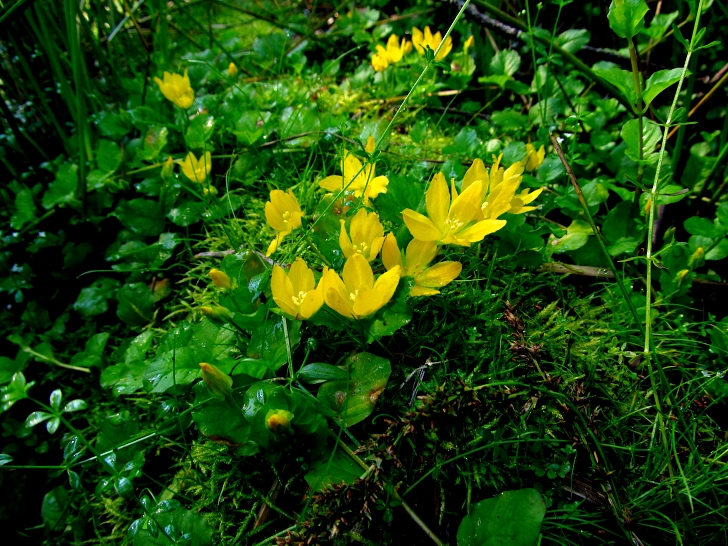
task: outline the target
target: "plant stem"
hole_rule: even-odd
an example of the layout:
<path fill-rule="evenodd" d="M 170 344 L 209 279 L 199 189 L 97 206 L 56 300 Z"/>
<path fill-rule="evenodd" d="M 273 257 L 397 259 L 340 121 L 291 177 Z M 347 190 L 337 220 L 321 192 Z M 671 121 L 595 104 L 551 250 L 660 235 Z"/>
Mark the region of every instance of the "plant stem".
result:
<path fill-rule="evenodd" d="M 643 155 L 643 137 L 644 133 L 643 128 L 643 110 L 641 76 L 639 68 L 638 55 L 633 39 L 629 39 L 629 50 L 635 93 L 638 98 L 635 108 L 637 114 L 638 124 L 639 148 L 639 158 L 637 178 L 635 190 L 635 204 L 639 204 L 640 188 L 644 172 Z"/>

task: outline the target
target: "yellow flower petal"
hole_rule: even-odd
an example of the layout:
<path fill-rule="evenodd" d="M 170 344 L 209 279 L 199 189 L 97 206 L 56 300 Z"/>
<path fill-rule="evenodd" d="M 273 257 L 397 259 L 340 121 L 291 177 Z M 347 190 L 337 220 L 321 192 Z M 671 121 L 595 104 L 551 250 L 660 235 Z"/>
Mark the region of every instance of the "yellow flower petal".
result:
<path fill-rule="evenodd" d="M 503 228 L 506 224 L 506 220 L 496 220 L 489 219 L 478 222 L 469 228 L 458 234 L 458 238 L 471 243 L 480 241 L 487 235 Z"/>
<path fill-rule="evenodd" d="M 403 266 L 401 253 L 397 243 L 396 238 L 393 233 L 390 232 L 385 239 L 382 250 L 382 261 L 386 269 L 389 270 L 397 266 L 401 267 Z"/>
<path fill-rule="evenodd" d="M 447 285 L 461 273 L 463 265 L 459 262 L 447 261 L 438 263 L 428 268 L 415 277 L 416 285 L 429 288 L 438 288 Z"/>
<path fill-rule="evenodd" d="M 339 175 L 332 175 L 323 179 L 319 182 L 319 186 L 331 192 L 338 192 L 342 190 L 344 186 L 343 177 Z"/>
<path fill-rule="evenodd" d="M 450 195 L 443 172 L 438 172 L 433 178 L 429 187 L 426 193 L 426 208 L 430 221 L 441 231 L 445 231 L 445 222 L 448 216 L 448 212 L 450 205 Z"/>
<path fill-rule="evenodd" d="M 271 280 L 271 289 L 273 294 L 273 298 L 278 307 L 290 316 L 295 318 L 298 312 L 298 308 L 293 304 L 294 290 L 292 283 L 289 277 L 280 266 L 275 265 L 273 269 Z"/>
<path fill-rule="evenodd" d="M 423 287 L 415 285 L 408 294 L 411 297 L 423 296 L 436 295 L 440 293 L 440 291 L 430 288 Z"/>
<path fill-rule="evenodd" d="M 404 221 L 413 237 L 416 239 L 424 241 L 438 241 L 442 235 L 441 232 L 435 224 L 427 217 L 410 209 L 406 209 L 402 212 Z"/>
<path fill-rule="evenodd" d="M 420 241 L 414 238 L 408 245 L 406 251 L 406 267 L 405 276 L 416 276 L 425 269 L 430 262 L 434 259 L 437 251 L 437 244 L 433 241 Z"/>
<path fill-rule="evenodd" d="M 372 269 L 367 260 L 360 254 L 353 254 L 346 262 L 343 269 L 342 275 L 345 286 L 350 293 L 354 293 L 363 285 L 370 287 L 373 285 L 374 281 Z"/>

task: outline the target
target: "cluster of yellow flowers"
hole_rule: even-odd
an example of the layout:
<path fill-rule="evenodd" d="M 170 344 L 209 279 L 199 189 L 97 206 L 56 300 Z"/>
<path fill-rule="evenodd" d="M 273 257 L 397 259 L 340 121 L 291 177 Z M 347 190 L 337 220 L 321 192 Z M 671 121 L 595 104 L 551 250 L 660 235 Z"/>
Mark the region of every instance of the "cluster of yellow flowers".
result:
<path fill-rule="evenodd" d="M 163 75 L 163 79 L 156 77 L 154 79 L 163 95 L 169 100 L 179 107 L 186 110 L 191 107 L 195 99 L 195 93 L 191 86 L 187 70 L 185 69 L 184 75 L 175 74 L 164 71 Z"/>
<path fill-rule="evenodd" d="M 376 44 L 376 52 L 372 54 L 371 64 L 375 71 L 384 71 L 390 64 L 394 64 L 400 61 L 404 55 L 410 53 L 413 48 L 421 55 L 424 55 L 427 46 L 434 51 L 438 48 L 443 41 L 441 33 L 438 31 L 433 36 L 429 26 L 425 26 L 424 32 L 415 27 L 412 28 L 412 42 L 408 41 L 403 38 L 401 40 L 394 34 L 390 36 L 385 47 L 380 44 Z M 435 58 L 436 62 L 444 59 L 452 49 L 452 38 L 448 36 Z M 466 48 L 468 43 L 472 46 L 472 42 L 466 42 Z"/>
<path fill-rule="evenodd" d="M 413 239 L 404 251 L 400 250 L 393 232 L 386 235 L 378 214 L 362 208 L 353 216 L 347 231 L 345 219 L 340 221 L 339 245 L 346 260 L 341 275 L 325 266 L 317 285 L 313 272 L 299 256 L 288 271 L 274 264 L 271 285 L 274 301 L 285 314 L 294 319 L 309 319 L 325 304 L 343 317 L 358 320 L 372 315 L 391 300 L 401 277 L 413 277 L 414 283 L 409 296 L 422 296 L 438 294 L 440 288 L 451 282 L 461 273 L 462 265 L 458 262 L 446 261 L 430 266 L 437 254 L 438 245 L 452 244 L 467 247 L 505 226 L 506 221 L 498 218 L 506 213 L 519 214 L 536 209 L 530 205 L 544 189 L 518 191 L 525 165 L 518 161 L 507 169 L 500 166 L 500 157 L 494 157 L 494 163 L 489 172 L 481 159 L 476 159 L 466 173 L 459 194 L 452 179 L 449 187 L 442 172 L 435 175 L 425 195 L 427 216 L 410 209 L 402 210 L 403 219 Z M 386 191 L 388 179 L 374 176 L 374 164 L 363 168 L 359 160 L 347 152 L 342 163 L 343 176 L 330 176 L 320 182 L 321 187 L 333 192 L 347 190 L 359 197 L 373 198 Z M 269 256 L 278 246 L 282 238 L 301 226 L 302 210 L 293 193 L 274 189 L 265 209 L 267 221 L 278 233 L 267 251 Z M 376 278 L 370 264 L 380 256 L 386 272 Z M 375 194 L 366 194 L 370 185 L 378 188 Z M 372 139 L 366 146 L 373 148 Z"/>

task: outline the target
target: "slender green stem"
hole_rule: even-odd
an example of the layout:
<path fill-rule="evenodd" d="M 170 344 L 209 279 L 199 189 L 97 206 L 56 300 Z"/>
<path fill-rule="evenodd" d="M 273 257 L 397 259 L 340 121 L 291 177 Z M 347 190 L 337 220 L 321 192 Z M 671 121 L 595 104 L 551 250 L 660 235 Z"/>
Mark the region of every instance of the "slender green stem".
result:
<path fill-rule="evenodd" d="M 633 39 L 629 39 L 629 50 L 634 87 L 635 93 L 638 98 L 634 108 L 637 113 L 638 125 L 639 149 L 639 159 L 637 177 L 635 192 L 635 204 L 639 204 L 639 199 L 641 184 L 644 173 L 644 168 L 643 157 L 644 153 L 643 148 L 644 133 L 643 124 L 643 109 L 641 75 L 639 68 L 639 64 L 638 53 Z"/>

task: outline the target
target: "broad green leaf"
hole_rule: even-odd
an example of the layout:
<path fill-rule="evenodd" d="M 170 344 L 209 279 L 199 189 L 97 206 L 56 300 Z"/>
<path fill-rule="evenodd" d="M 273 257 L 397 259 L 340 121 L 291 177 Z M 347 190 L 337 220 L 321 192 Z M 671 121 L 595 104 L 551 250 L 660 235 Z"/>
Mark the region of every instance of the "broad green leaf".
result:
<path fill-rule="evenodd" d="M 95 158 L 99 170 L 105 173 L 111 173 L 117 170 L 122 162 L 122 153 L 120 148 L 116 143 L 103 139 L 98 142 L 95 153 Z"/>
<path fill-rule="evenodd" d="M 20 371 L 14 374 L 10 382 L 6 385 L 0 388 L 0 413 L 6 411 L 15 403 L 20 400 L 28 398 L 27 391 L 36 384 L 34 381 L 27 383 L 23 373 Z"/>
<path fill-rule="evenodd" d="M 337 380 L 324 383 L 319 390 L 317 398 L 326 404 L 335 412 L 339 414 L 345 426 L 351 426 L 362 421 L 371 414 L 378 398 L 386 386 L 391 372 L 391 366 L 388 360 L 363 351 L 348 358 L 346 364 L 350 376 L 348 380 Z"/>
<path fill-rule="evenodd" d="M 106 388 L 113 387 L 113 391 L 115 395 L 130 394 L 142 389 L 144 373 L 148 365 L 142 360 L 137 360 L 116 364 L 105 368 L 101 374 L 100 385 Z"/>
<path fill-rule="evenodd" d="M 209 546 L 213 544 L 212 535 L 212 530 L 205 519 L 200 515 L 188 510 L 180 509 L 170 511 L 161 511 L 155 510 L 154 519 L 144 518 L 133 536 L 133 546 L 168 546 L 172 544 L 183 544 L 187 546 Z M 152 528 L 153 522 L 161 527 L 154 532 Z"/>
<path fill-rule="evenodd" d="M 494 55 L 494 56 L 490 63 L 490 69 L 494 75 L 503 75 L 511 77 L 518 71 L 521 63 L 521 57 L 516 51 L 509 49 L 503 49 Z"/>
<path fill-rule="evenodd" d="M 634 80 L 632 72 L 622 69 L 613 63 L 609 62 L 601 62 L 594 65 L 593 69 L 595 73 L 609 83 L 615 86 L 628 100 L 631 104 L 635 105 L 639 99 L 636 90 L 635 92 Z"/>
<path fill-rule="evenodd" d="M 331 486 L 342 483 L 350 485 L 362 476 L 364 470 L 349 456 L 338 446 L 332 456 L 327 455 L 326 457 L 318 460 L 313 463 L 311 469 L 304 477 L 309 486 L 313 491 L 318 492 L 324 491 Z"/>
<path fill-rule="evenodd" d="M 705 260 L 721 260 L 728 257 L 728 239 L 724 238 L 718 242 L 718 244 L 705 255 Z"/>
<path fill-rule="evenodd" d="M 234 133 L 240 143 L 245 145 L 250 146 L 257 142 L 261 137 L 270 132 L 267 126 L 271 117 L 271 112 L 259 112 L 250 110 L 242 113 L 236 123 Z"/>
<path fill-rule="evenodd" d="M 512 141 L 507 144 L 503 152 L 502 165 L 511 165 L 516 162 L 525 159 L 527 152 L 526 144 L 519 141 Z"/>
<path fill-rule="evenodd" d="M 680 80 L 682 73 L 682 69 L 678 68 L 668 70 L 661 70 L 653 74 L 647 80 L 645 89 L 642 96 L 645 109 L 647 109 L 651 103 L 660 93 Z M 686 71 L 686 78 L 689 74 L 689 71 Z"/>
<path fill-rule="evenodd" d="M 257 452 L 257 448 L 249 443 L 251 427 L 242 412 L 243 402 L 243 395 L 233 394 L 235 400 L 239 402 L 239 407 L 235 408 L 226 402 L 212 398 L 207 388 L 203 382 L 197 382 L 194 387 L 196 408 L 191 414 L 201 433 L 217 442 L 224 443 L 234 448 L 239 455 L 250 455 Z"/>
<path fill-rule="evenodd" d="M 721 225 L 728 228 L 728 202 L 725 202 L 720 205 L 716 211 L 716 217 Z"/>
<path fill-rule="evenodd" d="M 297 372 L 296 376 L 303 381 L 311 384 L 322 383 L 329 380 L 346 379 L 348 378 L 348 372 L 345 370 L 339 367 L 324 363 L 312 363 L 303 367 Z"/>
<path fill-rule="evenodd" d="M 546 184 L 555 180 L 562 176 L 566 173 L 562 163 L 558 157 L 554 155 L 549 155 L 544 160 L 537 173 L 537 178 L 542 184 Z"/>
<path fill-rule="evenodd" d="M 427 134 L 428 123 L 426 119 L 420 119 L 414 124 L 410 130 L 410 136 L 414 142 L 418 144 L 422 142 Z"/>
<path fill-rule="evenodd" d="M 481 143 L 481 141 L 477 134 L 476 130 L 471 128 L 463 127 L 455 137 L 452 144 L 443 148 L 442 152 L 445 154 L 452 154 L 468 156 L 468 157 L 472 156 Z"/>
<path fill-rule="evenodd" d="M 185 141 L 189 149 L 200 150 L 212 150 L 212 146 L 208 142 L 213 133 L 215 122 L 214 117 L 208 114 L 199 114 L 191 121 L 185 134 Z"/>
<path fill-rule="evenodd" d="M 657 201 L 659 205 L 664 205 L 678 202 L 687 197 L 689 193 L 687 189 L 677 184 L 668 184 L 663 187 L 659 188 L 659 194 Z M 644 207 L 649 196 L 648 194 L 644 193 L 641 196 L 641 205 Z M 642 202 L 642 198 L 644 198 L 644 203 Z"/>
<path fill-rule="evenodd" d="M 618 5 L 614 0 L 609 8 L 608 17 L 610 27 L 620 38 L 630 39 L 640 32 L 644 25 L 644 18 L 649 9 L 645 0 L 622 0 Z"/>
<path fill-rule="evenodd" d="M 547 250 L 552 253 L 561 253 L 578 249 L 585 245 L 590 237 L 593 233 L 589 224 L 580 220 L 574 220 L 567 228 L 567 232 L 562 238 L 552 238 L 547 246 Z"/>
<path fill-rule="evenodd" d="M 4 385 L 10 381 L 15 373 L 19 372 L 25 367 L 25 362 L 18 360 L 14 360 L 4 356 L 0 356 L 0 385 Z"/>
<path fill-rule="evenodd" d="M 119 280 L 108 278 L 100 278 L 93 283 L 90 287 L 83 288 L 73 306 L 74 310 L 81 314 L 84 318 L 89 318 L 108 311 L 108 300 L 114 298 L 120 284 Z"/>
<path fill-rule="evenodd" d="M 642 121 L 643 126 L 642 145 L 642 161 L 653 162 L 657 160 L 657 155 L 653 152 L 662 139 L 662 130 L 656 123 L 644 117 Z M 640 145 L 639 122 L 637 119 L 632 119 L 623 125 L 620 134 L 627 145 L 626 155 L 634 161 L 640 161 Z"/>
<path fill-rule="evenodd" d="M 483 500 L 474 504 L 471 508 L 470 514 L 465 516 L 458 529 L 457 536 L 457 546 L 534 546 L 538 543 L 541 524 L 546 511 L 546 505 L 541 494 L 534 489 L 527 488 L 513 491 L 506 491 L 495 497 Z"/>
<path fill-rule="evenodd" d="M 117 293 L 118 306 L 116 315 L 119 319 L 130 326 L 143 326 L 151 322 L 153 316 L 154 300 L 150 288 L 143 283 L 134 283 L 124 285 Z"/>
<path fill-rule="evenodd" d="M 608 248 L 610 255 L 616 256 L 625 252 L 633 252 L 642 239 L 643 235 L 643 228 L 640 221 L 639 209 L 628 201 L 623 201 L 612 208 L 604 221 L 602 228 L 602 232 L 606 240 L 609 244 Z"/>
<path fill-rule="evenodd" d="M 58 531 L 62 522 L 69 514 L 68 506 L 69 500 L 67 491 L 63 487 L 59 486 L 53 489 L 44 496 L 41 508 L 41 514 L 44 524 L 49 531 Z"/>
<path fill-rule="evenodd" d="M 585 29 L 569 29 L 556 36 L 555 43 L 565 50 L 571 53 L 576 53 L 586 45 L 587 45 L 590 39 L 590 33 Z"/>
<path fill-rule="evenodd" d="M 34 200 L 32 191 L 30 189 L 23 187 L 15 196 L 14 204 L 15 206 L 15 210 L 12 215 L 10 222 L 11 227 L 16 230 L 20 229 L 27 223 L 35 219 L 36 206 Z"/>
<path fill-rule="evenodd" d="M 717 238 L 722 236 L 725 234 L 725 230 L 715 224 L 706 218 L 694 216 L 685 220 L 684 225 L 685 230 L 692 235 L 698 235 L 710 238 Z"/>
<path fill-rule="evenodd" d="M 78 174 L 77 176 L 78 167 L 74 164 L 64 163 L 58 169 L 55 179 L 49 186 L 42 198 L 42 206 L 46 209 L 50 209 L 56 205 L 61 204 L 67 204 L 72 202 L 78 185 Z"/>
<path fill-rule="evenodd" d="M 286 320 L 289 342 L 292 351 L 296 348 L 300 340 L 300 333 L 301 321 L 292 321 L 272 314 L 261 326 L 254 331 L 247 349 L 247 354 L 249 358 L 265 360 L 272 370 L 276 370 L 287 362 L 288 356 L 286 344 L 286 336 L 283 321 Z"/>
<path fill-rule="evenodd" d="M 124 227 L 136 234 L 143 236 L 150 236 L 159 235 L 164 229 L 165 221 L 165 217 L 158 202 L 140 198 L 129 201 L 122 201 L 116 209 L 114 213 Z"/>
<path fill-rule="evenodd" d="M 167 143 L 168 135 L 168 130 L 165 126 L 153 125 L 147 129 L 144 138 L 143 143 L 138 152 L 141 158 L 147 161 L 155 160 Z"/>
<path fill-rule="evenodd" d="M 320 127 L 320 121 L 316 113 L 313 109 L 305 107 L 287 107 L 282 111 L 278 129 L 282 139 L 288 139 L 288 144 L 292 146 L 314 142 L 321 137 L 316 134 Z M 295 135 L 301 135 L 301 137 L 292 139 Z"/>

